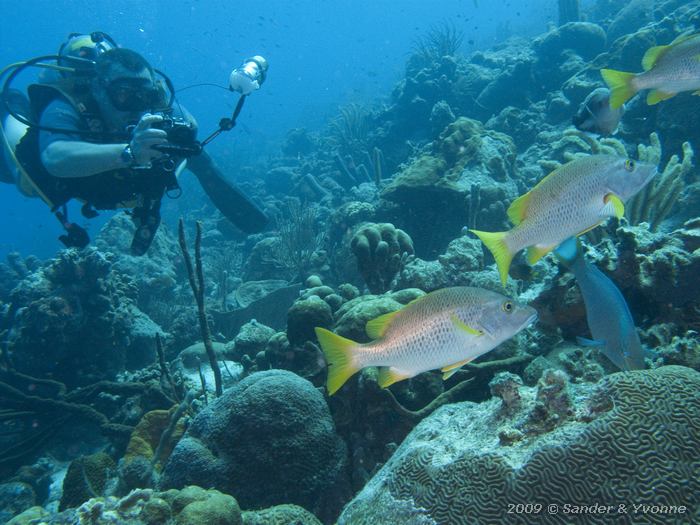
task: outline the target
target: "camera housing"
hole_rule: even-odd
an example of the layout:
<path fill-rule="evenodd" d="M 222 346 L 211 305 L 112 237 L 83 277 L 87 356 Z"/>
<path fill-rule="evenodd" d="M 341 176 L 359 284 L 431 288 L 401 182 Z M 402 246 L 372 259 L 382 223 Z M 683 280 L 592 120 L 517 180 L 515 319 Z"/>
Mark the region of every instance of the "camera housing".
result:
<path fill-rule="evenodd" d="M 163 115 L 163 120 L 152 124 L 153 128 L 159 129 L 166 131 L 168 142 L 174 145 L 181 146 L 193 146 L 196 142 L 196 129 L 191 123 L 181 118 L 167 116 Z"/>

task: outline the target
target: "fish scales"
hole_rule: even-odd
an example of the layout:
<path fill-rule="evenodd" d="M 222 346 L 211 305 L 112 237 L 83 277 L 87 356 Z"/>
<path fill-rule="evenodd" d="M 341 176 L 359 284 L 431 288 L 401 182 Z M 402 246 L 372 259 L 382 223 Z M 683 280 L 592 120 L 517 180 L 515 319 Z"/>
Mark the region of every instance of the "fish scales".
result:
<path fill-rule="evenodd" d="M 411 369 L 426 361 L 436 364 L 432 368 L 446 365 L 445 359 L 456 359 L 460 356 L 455 355 L 455 346 L 459 345 L 458 349 L 463 351 L 462 344 L 468 334 L 463 335 L 455 330 L 450 316 L 453 312 L 467 325 L 474 326 L 478 319 L 478 308 L 485 300 L 463 288 L 450 288 L 434 292 L 429 300 L 417 300 L 398 313 L 387 330 L 383 338 L 366 346 L 358 357 L 365 366 L 390 366 L 400 367 L 400 363 Z M 479 336 L 470 336 L 475 339 Z"/>
<path fill-rule="evenodd" d="M 600 218 L 599 211 L 603 201 L 596 198 L 606 193 L 605 180 L 606 174 L 600 169 L 617 158 L 610 156 L 601 156 L 596 158 L 590 156 L 588 164 L 572 163 L 560 167 L 532 190 L 528 207 L 528 214 L 520 227 L 515 229 L 505 242 L 515 251 L 534 244 L 547 246 L 556 244 L 564 238 L 580 233 L 579 225 L 593 223 Z"/>
<path fill-rule="evenodd" d="M 537 318 L 536 311 L 529 306 L 517 304 L 501 294 L 480 288 L 466 287 L 454 287 L 431 292 L 396 312 L 383 315 L 367 323 L 367 333 L 378 339 L 368 344 L 360 344 L 319 327 L 315 331 L 328 365 L 327 385 L 329 394 L 336 392 L 353 374 L 365 367 L 379 366 L 378 383 L 383 387 L 432 369 L 441 369 L 446 379 L 465 363 L 489 351 L 527 326 Z"/>

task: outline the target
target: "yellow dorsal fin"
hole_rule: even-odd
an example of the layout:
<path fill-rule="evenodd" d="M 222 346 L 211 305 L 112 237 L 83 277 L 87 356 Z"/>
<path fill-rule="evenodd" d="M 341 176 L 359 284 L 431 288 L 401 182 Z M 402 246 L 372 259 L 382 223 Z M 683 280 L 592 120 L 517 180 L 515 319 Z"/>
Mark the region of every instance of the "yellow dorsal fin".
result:
<path fill-rule="evenodd" d="M 529 205 L 529 202 L 531 195 L 530 191 L 514 200 L 509 207 L 507 211 L 508 216 L 512 224 L 516 226 L 522 222 L 526 216 Z"/>
<path fill-rule="evenodd" d="M 527 260 L 530 265 L 533 265 L 537 262 L 548 253 L 554 249 L 554 246 L 540 246 L 534 245 L 527 248 Z"/>
<path fill-rule="evenodd" d="M 644 70 L 647 71 L 651 70 L 661 57 L 665 53 L 671 48 L 671 45 L 664 45 L 662 46 L 657 46 L 649 48 L 645 53 L 642 60 L 642 65 Z"/>
<path fill-rule="evenodd" d="M 386 388 L 391 385 L 397 382 L 414 376 L 412 374 L 400 370 L 393 367 L 384 367 L 379 367 L 378 376 L 378 383 L 382 388 Z"/>
<path fill-rule="evenodd" d="M 391 322 L 401 310 L 387 313 L 380 316 L 367 322 L 365 329 L 368 336 L 372 339 L 377 339 L 383 337 Z"/>
<path fill-rule="evenodd" d="M 483 332 L 468 325 L 458 318 L 457 314 L 452 314 L 450 318 L 453 325 L 458 329 L 471 335 L 479 336 L 483 335 Z"/>
<path fill-rule="evenodd" d="M 648 93 L 646 101 L 648 105 L 654 105 L 664 100 L 672 98 L 677 93 L 670 93 L 664 92 L 657 90 L 652 90 Z"/>
<path fill-rule="evenodd" d="M 675 45 L 679 44 L 685 41 L 695 37 L 699 35 L 696 33 L 686 33 L 680 35 L 673 40 L 669 46 L 669 47 Z"/>
<path fill-rule="evenodd" d="M 604 216 L 611 216 L 613 215 L 619 219 L 624 216 L 625 208 L 624 204 L 620 198 L 616 195 L 611 193 L 605 196 L 604 201 L 606 205 L 603 212 Z"/>

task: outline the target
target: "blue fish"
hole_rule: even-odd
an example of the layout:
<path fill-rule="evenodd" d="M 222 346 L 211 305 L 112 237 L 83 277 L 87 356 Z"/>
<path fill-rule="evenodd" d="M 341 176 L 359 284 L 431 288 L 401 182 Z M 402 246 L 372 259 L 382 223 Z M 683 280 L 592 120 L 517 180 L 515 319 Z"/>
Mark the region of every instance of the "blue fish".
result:
<path fill-rule="evenodd" d="M 613 282 L 593 265 L 586 261 L 579 240 L 570 237 L 558 247 L 555 252 L 569 268 L 575 277 L 585 304 L 588 327 L 594 339 L 576 338 L 580 345 L 598 347 L 608 359 L 621 370 L 636 370 L 645 368 L 645 353 L 636 330 L 633 319 L 623 295 Z"/>

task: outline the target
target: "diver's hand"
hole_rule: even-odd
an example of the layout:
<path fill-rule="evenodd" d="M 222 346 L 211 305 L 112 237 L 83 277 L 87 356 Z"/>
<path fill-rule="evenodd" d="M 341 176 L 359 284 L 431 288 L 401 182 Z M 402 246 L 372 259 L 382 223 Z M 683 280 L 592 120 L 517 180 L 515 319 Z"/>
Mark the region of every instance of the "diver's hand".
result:
<path fill-rule="evenodd" d="M 150 127 L 155 123 L 163 120 L 163 116 L 146 113 L 141 118 L 133 131 L 132 137 L 130 144 L 131 151 L 137 166 L 150 166 L 153 161 L 165 155 L 152 146 L 162 145 L 167 143 L 167 133 L 163 130 Z"/>

